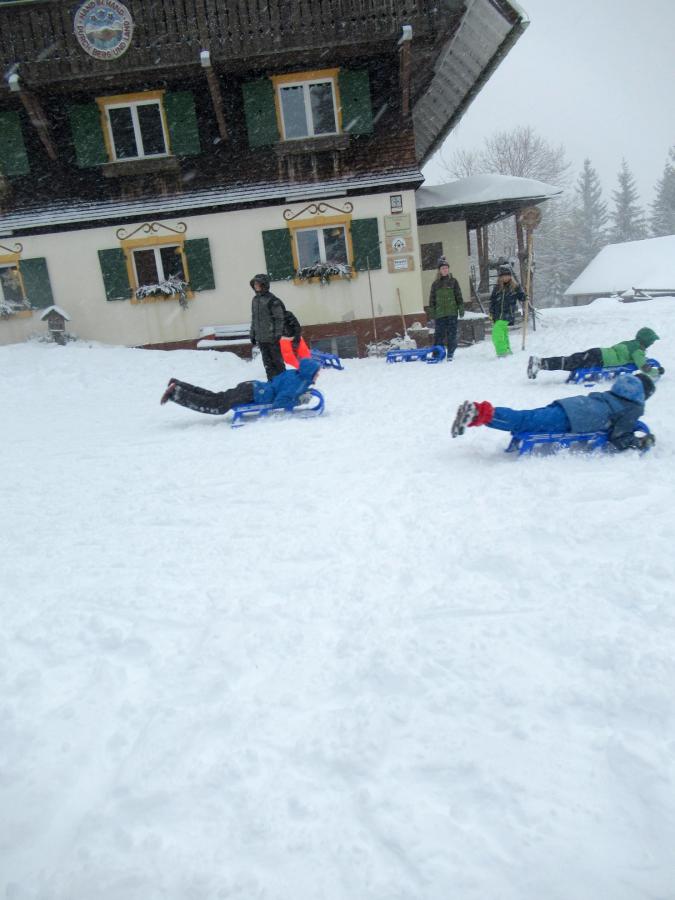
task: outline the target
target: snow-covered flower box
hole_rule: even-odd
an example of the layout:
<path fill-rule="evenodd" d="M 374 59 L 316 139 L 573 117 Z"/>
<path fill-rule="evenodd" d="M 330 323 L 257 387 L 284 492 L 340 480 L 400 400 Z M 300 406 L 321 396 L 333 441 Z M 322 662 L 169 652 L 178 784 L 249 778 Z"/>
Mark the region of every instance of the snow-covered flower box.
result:
<path fill-rule="evenodd" d="M 144 302 L 165 299 L 177 298 L 181 306 L 187 306 L 189 284 L 185 281 L 174 276 L 171 276 L 165 280 L 149 285 L 143 285 L 137 288 L 135 292 L 136 300 Z"/>
<path fill-rule="evenodd" d="M 336 277 L 347 280 L 351 279 L 353 272 L 352 267 L 343 263 L 327 262 L 326 263 L 318 262 L 310 266 L 302 267 L 296 271 L 296 276 L 299 280 L 304 281 L 317 278 L 322 286 L 329 283 L 331 279 Z"/>

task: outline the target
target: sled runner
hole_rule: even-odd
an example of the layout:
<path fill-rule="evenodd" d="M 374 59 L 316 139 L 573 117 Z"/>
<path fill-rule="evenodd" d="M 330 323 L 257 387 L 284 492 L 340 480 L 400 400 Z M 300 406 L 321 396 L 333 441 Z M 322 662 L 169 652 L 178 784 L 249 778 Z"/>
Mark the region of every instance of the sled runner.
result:
<path fill-rule="evenodd" d="M 386 363 L 393 363 L 413 361 L 423 361 L 427 363 L 438 363 L 443 361 L 446 356 L 446 352 L 445 348 L 439 345 L 415 349 L 396 349 L 388 351 L 386 355 Z"/>
<path fill-rule="evenodd" d="M 273 414 L 285 413 L 302 417 L 311 417 L 321 415 L 324 410 L 325 402 L 322 393 L 314 388 L 310 388 L 302 397 L 310 397 L 309 402 L 283 405 L 267 404 L 242 404 L 232 407 L 233 417 L 231 421 L 231 427 L 242 427 L 247 419 L 257 419 Z"/>
<path fill-rule="evenodd" d="M 608 380 L 614 380 L 619 374 L 631 374 L 637 371 L 637 366 L 632 363 L 628 363 L 619 366 L 607 367 L 595 366 L 579 368 L 571 371 L 566 379 L 566 383 L 582 384 L 585 386 L 591 386 L 599 381 Z M 660 363 L 656 360 L 650 358 L 645 361 L 652 367 L 659 367 Z"/>
<path fill-rule="evenodd" d="M 334 368 L 340 370 L 344 369 L 340 358 L 338 355 L 325 352 L 314 349 L 311 349 L 311 358 L 313 359 L 321 364 L 322 368 Z"/>
<path fill-rule="evenodd" d="M 579 444 L 579 448 L 591 451 L 601 449 L 609 449 L 609 432 L 601 431 L 595 432 L 573 433 L 541 434 L 526 432 L 514 433 L 508 446 L 504 451 L 510 453 L 517 452 L 519 456 L 529 454 L 538 446 L 549 446 L 552 451 L 556 452 L 560 449 L 568 448 Z M 647 425 L 640 420 L 635 423 L 634 431 L 647 435 L 651 434 Z M 644 448 L 642 452 L 646 452 L 653 443 L 653 439 L 650 444 Z"/>

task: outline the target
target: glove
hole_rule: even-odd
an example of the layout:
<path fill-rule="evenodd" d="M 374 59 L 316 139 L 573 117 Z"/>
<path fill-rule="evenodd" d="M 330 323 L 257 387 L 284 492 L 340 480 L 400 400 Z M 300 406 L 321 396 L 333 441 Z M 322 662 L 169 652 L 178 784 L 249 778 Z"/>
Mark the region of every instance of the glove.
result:
<path fill-rule="evenodd" d="M 655 436 L 651 433 L 635 437 L 636 443 L 639 450 L 644 452 L 654 446 L 655 442 Z"/>
<path fill-rule="evenodd" d="M 458 315 L 459 315 L 459 318 L 464 318 L 465 312 L 465 310 L 463 306 L 461 307 L 460 307 Z"/>
<path fill-rule="evenodd" d="M 250 342 L 252 346 L 256 346 L 256 341 L 252 336 L 250 339 Z"/>
<path fill-rule="evenodd" d="M 663 375 L 665 372 L 665 370 L 663 366 L 658 366 L 657 369 L 659 376 Z"/>
<path fill-rule="evenodd" d="M 293 339 L 291 343 L 293 351 L 297 353 L 298 347 L 299 349 L 300 337 Z"/>

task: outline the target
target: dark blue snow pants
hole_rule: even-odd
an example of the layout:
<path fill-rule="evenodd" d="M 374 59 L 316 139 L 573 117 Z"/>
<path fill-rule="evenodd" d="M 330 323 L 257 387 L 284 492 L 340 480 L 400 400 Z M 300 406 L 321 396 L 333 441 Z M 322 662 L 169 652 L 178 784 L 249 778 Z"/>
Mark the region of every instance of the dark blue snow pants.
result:
<path fill-rule="evenodd" d="M 488 423 L 488 427 L 513 433 L 527 432 L 548 434 L 555 433 L 566 433 L 570 431 L 570 422 L 562 406 L 554 402 L 546 407 L 527 410 L 516 410 L 504 407 L 496 407 L 492 420 Z"/>
<path fill-rule="evenodd" d="M 443 316 L 435 320 L 435 327 L 434 344 L 447 347 L 447 354 L 448 358 L 452 358 L 456 349 L 457 343 L 457 316 Z"/>

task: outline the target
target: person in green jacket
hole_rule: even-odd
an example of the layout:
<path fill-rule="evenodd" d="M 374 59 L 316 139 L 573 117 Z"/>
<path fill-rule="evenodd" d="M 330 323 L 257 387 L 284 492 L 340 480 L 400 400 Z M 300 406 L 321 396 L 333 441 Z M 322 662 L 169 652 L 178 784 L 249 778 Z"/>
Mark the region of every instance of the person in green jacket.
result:
<path fill-rule="evenodd" d="M 540 370 L 553 371 L 573 371 L 579 368 L 594 367 L 611 367 L 633 363 L 638 370 L 654 378 L 663 374 L 664 370 L 662 366 L 655 367 L 648 364 L 645 352 L 659 337 L 650 327 L 642 327 L 637 332 L 634 340 L 627 340 L 606 348 L 595 348 L 565 356 L 540 358 L 535 356 L 529 358 L 527 372 L 529 379 L 535 379 Z"/>
<path fill-rule="evenodd" d="M 439 261 L 438 276 L 431 285 L 427 315 L 435 320 L 435 327 L 434 344 L 440 346 L 447 347 L 447 360 L 452 361 L 457 345 L 457 325 L 458 317 L 464 317 L 464 303 L 459 283 L 450 272 L 449 265 L 445 257 L 441 257 Z"/>

